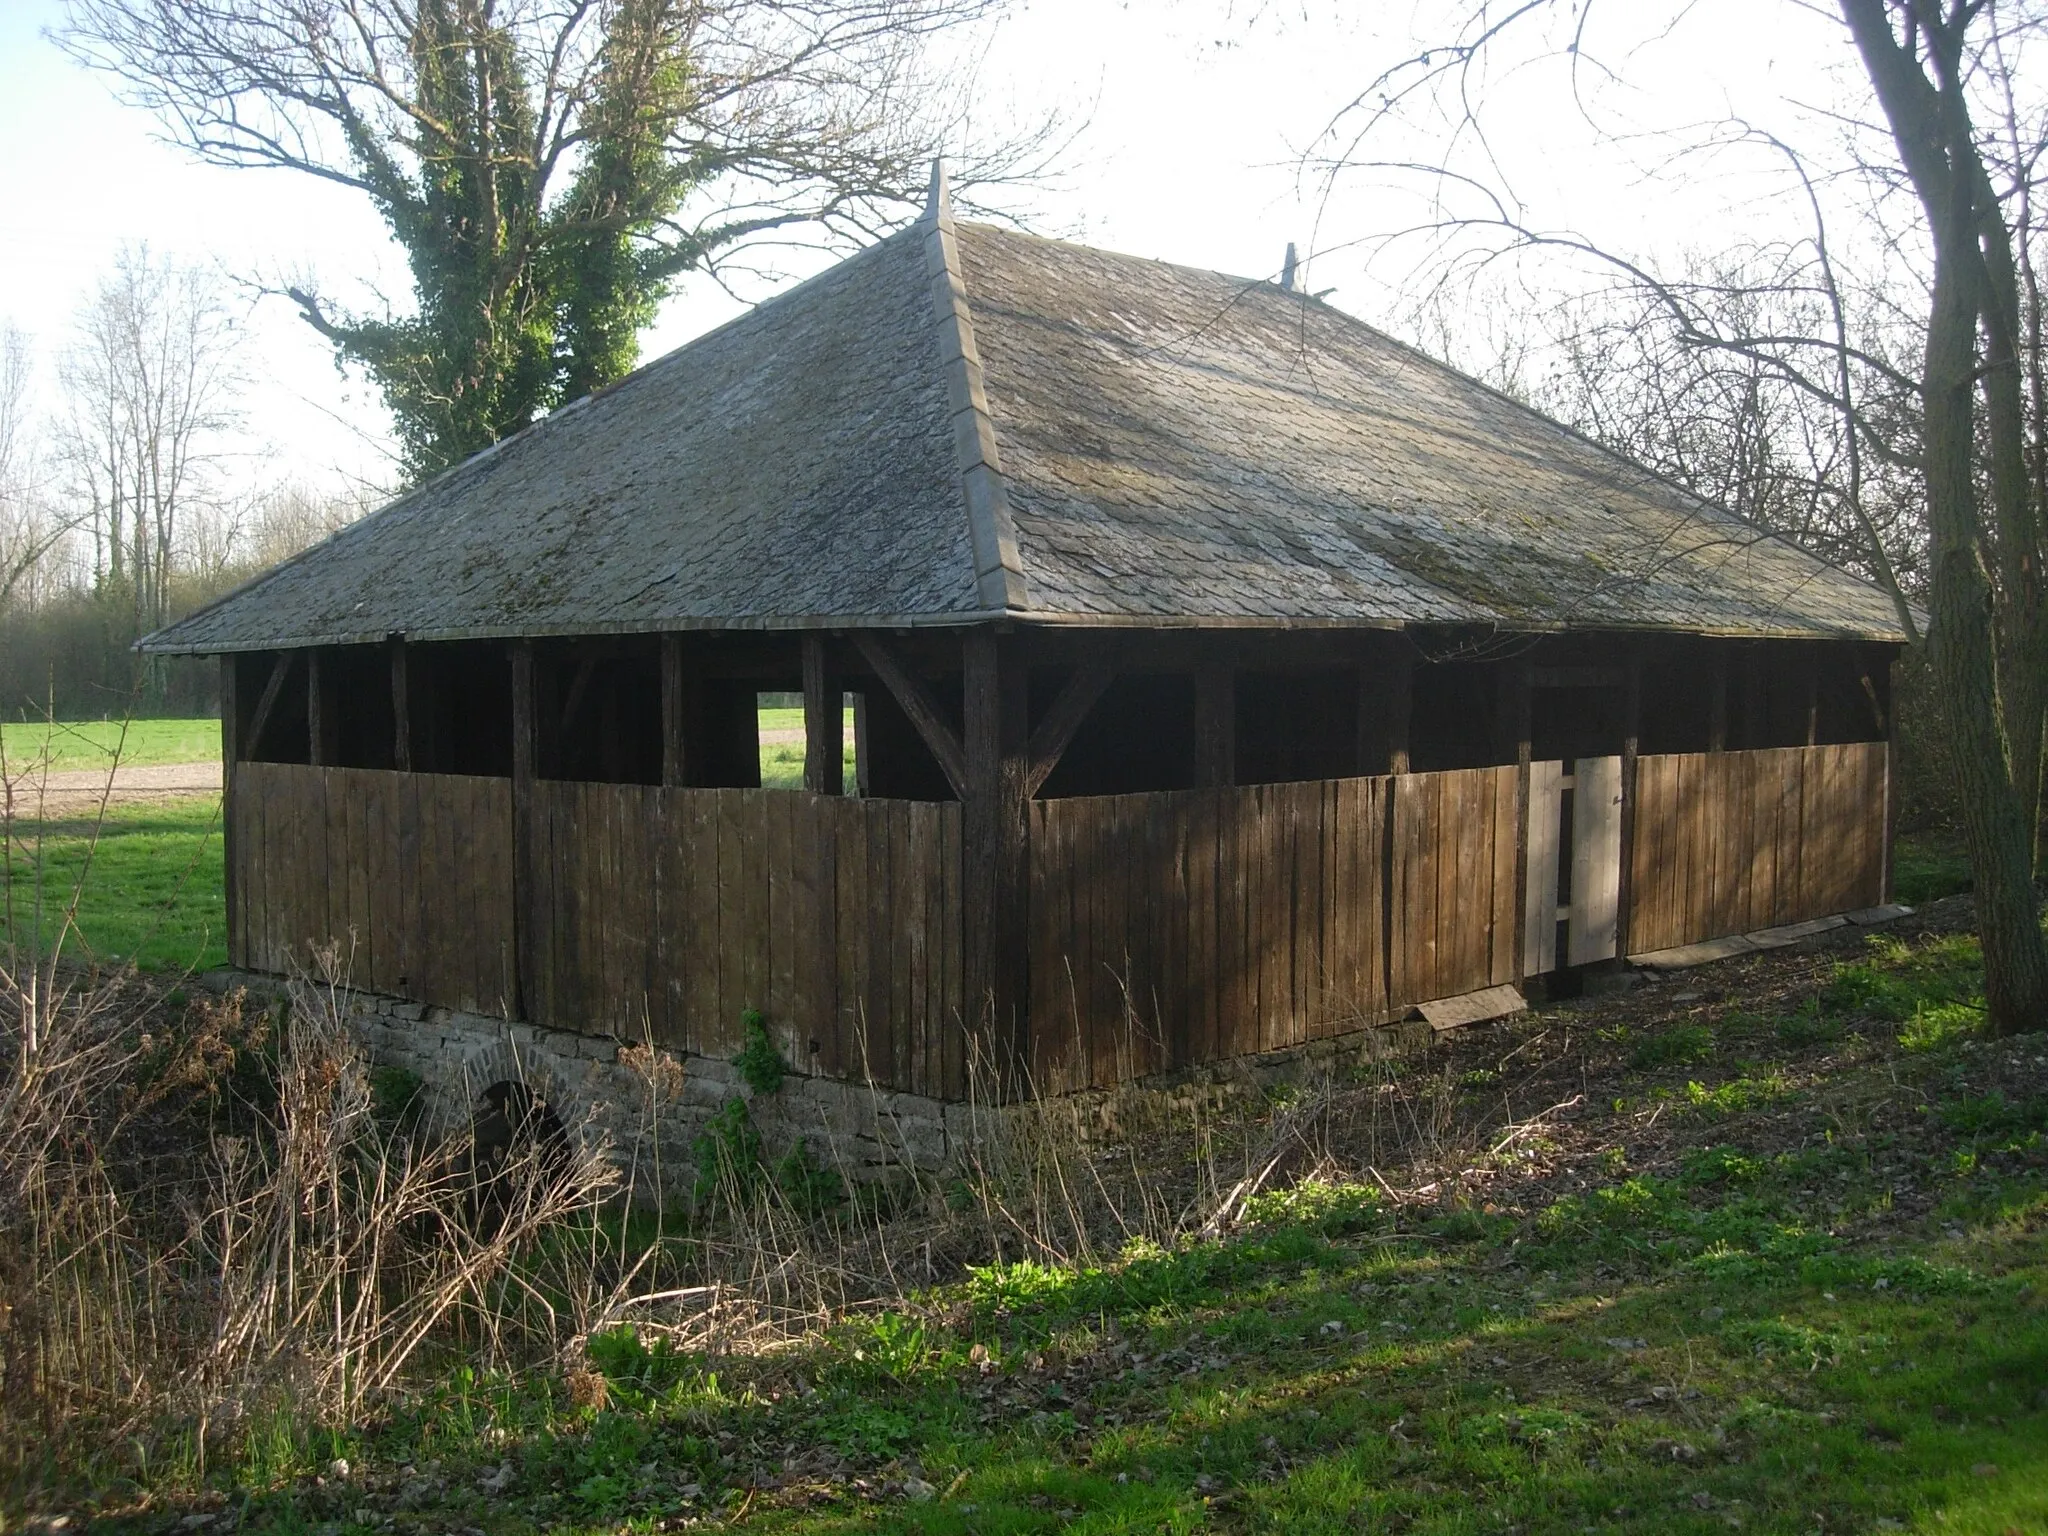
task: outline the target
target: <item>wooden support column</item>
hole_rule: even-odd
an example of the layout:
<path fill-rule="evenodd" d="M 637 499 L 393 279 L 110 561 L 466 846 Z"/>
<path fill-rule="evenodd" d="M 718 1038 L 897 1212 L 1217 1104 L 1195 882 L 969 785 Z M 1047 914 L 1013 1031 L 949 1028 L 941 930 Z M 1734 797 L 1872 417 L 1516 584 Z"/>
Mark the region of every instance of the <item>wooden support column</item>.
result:
<path fill-rule="evenodd" d="M 1223 787 L 1236 783 L 1235 747 L 1236 743 L 1235 695 L 1236 671 L 1218 661 L 1205 661 L 1195 675 L 1196 705 L 1196 784 L 1201 787 Z"/>
<path fill-rule="evenodd" d="M 1641 652 L 1632 650 L 1627 662 L 1622 691 L 1620 846 L 1617 890 L 1616 957 L 1624 960 L 1630 951 L 1632 871 L 1642 710 L 1641 703 L 1643 666 Z"/>
<path fill-rule="evenodd" d="M 399 772 L 412 772 L 411 716 L 408 660 L 405 642 L 402 636 L 392 636 L 389 642 L 391 683 L 394 724 L 393 766 Z"/>
<path fill-rule="evenodd" d="M 843 794 L 843 703 L 837 678 L 828 670 L 825 637 L 812 633 L 802 637 L 802 672 L 806 742 L 804 788 L 813 794 L 836 795 Z"/>
<path fill-rule="evenodd" d="M 1741 749 L 1752 750 L 1765 746 L 1769 731 L 1764 695 L 1761 659 L 1756 646 L 1745 646 L 1738 658 L 1739 711 L 1738 716 L 1738 744 Z"/>
<path fill-rule="evenodd" d="M 1819 658 L 1811 654 L 1810 650 L 1800 670 L 1803 688 L 1804 718 L 1804 744 L 1810 747 L 1818 744 L 1818 732 Z"/>
<path fill-rule="evenodd" d="M 1712 648 L 1708 665 L 1708 752 L 1724 753 L 1728 748 L 1729 684 L 1727 650 L 1722 642 L 1708 641 Z"/>
<path fill-rule="evenodd" d="M 323 697 L 324 681 L 319 648 L 309 648 L 306 653 L 307 667 L 307 710 L 309 762 L 317 767 L 331 763 L 330 737 Z"/>
<path fill-rule="evenodd" d="M 1387 687 L 1385 699 L 1386 757 L 1385 773 L 1395 775 L 1407 774 L 1411 771 L 1410 738 L 1413 707 L 1414 653 L 1405 636 L 1397 632 L 1391 636 L 1387 654 Z"/>
<path fill-rule="evenodd" d="M 223 782 L 222 826 L 223 886 L 229 964 L 242 967 L 247 964 L 240 911 L 239 840 L 236 831 L 238 744 L 240 717 L 238 702 L 239 654 L 229 653 L 218 658 Z"/>
<path fill-rule="evenodd" d="M 520 639 L 510 644 L 512 695 L 512 797 L 514 848 L 514 941 L 516 992 L 513 1016 L 539 1023 L 544 997 L 544 982 L 540 959 L 546 930 L 539 908 L 539 857 L 535 783 L 537 772 L 538 718 L 533 642 Z"/>
<path fill-rule="evenodd" d="M 971 1019 L 987 1018 L 997 1069 L 1012 1092 L 1023 1085 L 1030 1060 L 1027 1025 L 1028 809 L 1028 677 L 1020 658 L 988 629 L 970 630 L 964 641 L 964 696 L 963 896 L 965 999 Z"/>
<path fill-rule="evenodd" d="M 660 637 L 662 752 L 662 784 L 670 788 L 698 784 L 702 780 L 701 764 L 702 694 L 699 678 L 691 666 L 683 636 L 671 633 Z"/>
<path fill-rule="evenodd" d="M 1513 941 L 1515 983 L 1519 985 L 1526 974 L 1527 909 L 1532 753 L 1532 667 L 1526 659 L 1506 664 L 1501 680 L 1500 720 L 1505 746 L 1517 767 L 1516 796 L 1515 923 Z"/>
<path fill-rule="evenodd" d="M 1897 656 L 1895 652 L 1884 664 L 1885 687 L 1880 730 L 1886 744 L 1884 833 L 1880 905 L 1895 902 L 1895 863 L 1893 843 L 1897 831 L 1900 805 L 1900 776 L 1897 758 Z"/>

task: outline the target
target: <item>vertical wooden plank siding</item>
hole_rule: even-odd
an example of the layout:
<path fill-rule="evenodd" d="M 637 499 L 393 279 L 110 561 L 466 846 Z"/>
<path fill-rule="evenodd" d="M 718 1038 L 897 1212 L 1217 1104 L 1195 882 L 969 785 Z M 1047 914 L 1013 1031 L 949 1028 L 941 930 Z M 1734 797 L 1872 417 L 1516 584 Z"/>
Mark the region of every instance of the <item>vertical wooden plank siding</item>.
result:
<path fill-rule="evenodd" d="M 858 1076 L 863 1069 L 857 1031 L 868 1034 L 867 1067 L 882 1086 L 956 1097 L 964 1093 L 967 1052 L 961 1022 L 958 805 L 852 800 L 779 791 L 695 790 L 534 780 L 532 889 L 520 894 L 543 946 L 529 1011 L 536 1023 L 629 1040 L 645 1037 L 720 1053 L 737 1044 L 740 1009 L 759 1007 L 791 1059 Z M 352 984 L 465 1011 L 509 1015 L 515 982 L 512 796 L 510 780 L 249 762 L 237 765 L 234 850 L 246 964 L 276 973 L 312 965 L 315 949 L 332 944 Z"/>
<path fill-rule="evenodd" d="M 506 781 L 246 761 L 238 765 L 234 815 L 247 964 L 272 973 L 317 967 L 316 952 L 332 946 L 341 974 L 354 985 L 474 1012 L 503 1014 L 510 990 L 503 975 L 511 947 L 510 800 Z"/>
<path fill-rule="evenodd" d="M 1883 742 L 1649 757 L 1640 759 L 1635 843 L 1631 873 L 1631 948 L 1641 953 L 1765 927 L 1784 925 L 1878 904 L 1882 896 L 1886 853 L 1885 789 L 1889 750 Z"/>
<path fill-rule="evenodd" d="M 1525 912 L 1524 974 L 1542 974 L 1556 968 L 1557 897 L 1559 886 L 1561 826 L 1562 763 L 1554 760 L 1532 762 L 1530 772 Z"/>
<path fill-rule="evenodd" d="M 332 944 L 355 984 L 465 1011 L 510 1014 L 525 976 L 527 1016 L 555 1027 L 724 1054 L 736 1046 L 742 1009 L 759 1008 L 790 1059 L 881 1085 L 950 1097 L 963 1095 L 977 1048 L 965 1031 L 960 806 L 762 791 L 530 781 L 530 848 L 516 855 L 512 780 L 239 761 L 228 808 L 238 957 L 257 970 L 287 971 Z M 1028 985 L 1034 1086 L 1054 1092 L 1297 1043 L 1380 1020 L 1406 1006 L 1511 980 L 1519 941 L 1531 969 L 1550 966 L 1548 903 L 1557 883 L 1555 764 L 1531 765 L 1528 850 L 1522 862 L 1518 767 L 1032 802 L 1029 808 Z M 1628 926 L 1638 952 L 1875 904 L 1885 880 L 1887 746 L 1874 743 L 1640 758 Z"/>
<path fill-rule="evenodd" d="M 1391 1007 L 1510 980 L 1514 943 L 1518 771 L 1509 768 L 1042 801 L 1031 804 L 1030 1012 L 1033 1023 L 1032 1079 L 1041 1093 L 1108 1084 L 1172 1067 L 1284 1047 L 1380 1021 Z M 1392 934 L 1394 990 L 1388 997 L 1388 935 Z M 1384 857 L 1392 818 L 1394 859 Z"/>

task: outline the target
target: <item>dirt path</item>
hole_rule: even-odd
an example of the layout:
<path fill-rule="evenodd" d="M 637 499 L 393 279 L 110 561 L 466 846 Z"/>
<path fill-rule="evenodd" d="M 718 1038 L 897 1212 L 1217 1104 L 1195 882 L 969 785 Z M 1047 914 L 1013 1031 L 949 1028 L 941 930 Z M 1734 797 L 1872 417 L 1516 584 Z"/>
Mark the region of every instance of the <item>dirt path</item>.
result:
<path fill-rule="evenodd" d="M 3 787 L 15 819 L 51 819 L 92 813 L 104 795 L 110 803 L 129 803 L 189 794 L 219 794 L 222 786 L 221 766 L 217 760 L 188 763 L 121 767 L 112 771 L 97 769 L 39 773 L 27 770 L 6 780 Z"/>

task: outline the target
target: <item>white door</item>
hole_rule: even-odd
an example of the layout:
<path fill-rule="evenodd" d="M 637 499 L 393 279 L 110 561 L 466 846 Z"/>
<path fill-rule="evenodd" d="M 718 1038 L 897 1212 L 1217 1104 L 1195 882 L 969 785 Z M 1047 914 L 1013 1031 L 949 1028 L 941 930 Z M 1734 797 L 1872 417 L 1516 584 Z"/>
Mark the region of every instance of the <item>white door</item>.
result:
<path fill-rule="evenodd" d="M 1620 880 L 1622 778 L 1620 757 L 1579 758 L 1569 765 L 1556 761 L 1531 763 L 1523 974 L 1532 975 L 1614 957 L 1617 951 Z M 1558 954 L 1558 922 L 1565 923 L 1565 955 Z M 1560 875 L 1569 873 L 1569 886 L 1561 888 Z"/>

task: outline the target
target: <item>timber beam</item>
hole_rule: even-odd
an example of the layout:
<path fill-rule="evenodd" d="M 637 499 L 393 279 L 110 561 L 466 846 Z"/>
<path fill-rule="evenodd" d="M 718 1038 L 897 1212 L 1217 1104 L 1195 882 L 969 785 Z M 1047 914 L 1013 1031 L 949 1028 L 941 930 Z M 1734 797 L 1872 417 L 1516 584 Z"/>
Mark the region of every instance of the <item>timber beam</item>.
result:
<path fill-rule="evenodd" d="M 1117 675 L 1113 664 L 1098 660 L 1085 663 L 1070 677 L 1031 736 L 1028 743 L 1025 799 L 1035 798 L 1045 782 L 1057 766 L 1082 723 Z"/>
<path fill-rule="evenodd" d="M 952 730 L 926 686 L 903 666 L 889 646 L 878 636 L 858 632 L 853 638 L 864 660 L 889 691 L 910 720 L 956 794 L 965 803 L 971 796 L 967 750 L 959 734 Z"/>

